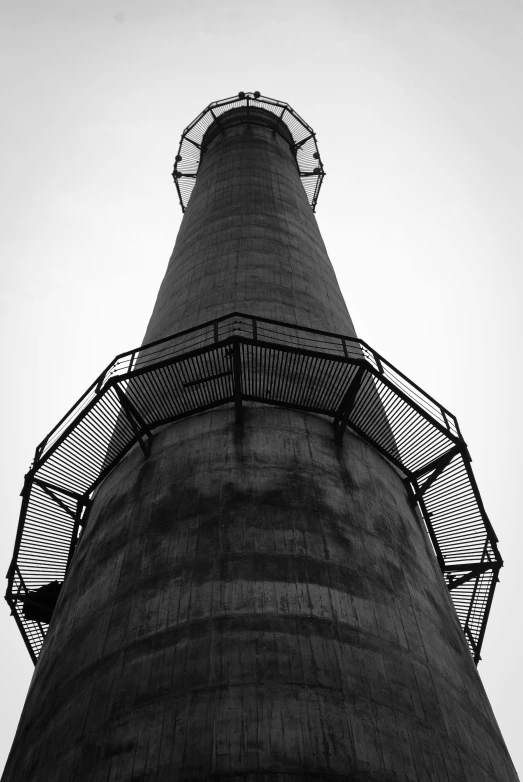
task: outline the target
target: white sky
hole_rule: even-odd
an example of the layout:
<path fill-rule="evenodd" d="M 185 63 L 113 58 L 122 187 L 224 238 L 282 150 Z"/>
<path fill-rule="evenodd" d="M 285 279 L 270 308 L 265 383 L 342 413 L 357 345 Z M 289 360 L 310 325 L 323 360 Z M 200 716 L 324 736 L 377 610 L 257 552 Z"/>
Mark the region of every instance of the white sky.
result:
<path fill-rule="evenodd" d="M 523 769 L 520 581 L 521 533 L 521 402 L 523 138 L 523 9 L 520 0 L 249 0 L 239 2 L 147 0 L 1 0 L 0 52 L 1 256 L 0 309 L 4 381 L 2 385 L 1 566 L 6 573 L 15 537 L 23 478 L 37 444 L 115 355 L 140 343 L 182 217 L 170 173 L 181 130 L 211 101 L 249 89 L 290 103 L 316 131 L 327 172 L 316 215 L 359 335 L 456 415 L 473 457 L 473 467 L 505 561 L 491 614 L 479 670 L 517 769 Z M 33 667 L 6 605 L 0 612 L 0 768 L 8 754 Z"/>

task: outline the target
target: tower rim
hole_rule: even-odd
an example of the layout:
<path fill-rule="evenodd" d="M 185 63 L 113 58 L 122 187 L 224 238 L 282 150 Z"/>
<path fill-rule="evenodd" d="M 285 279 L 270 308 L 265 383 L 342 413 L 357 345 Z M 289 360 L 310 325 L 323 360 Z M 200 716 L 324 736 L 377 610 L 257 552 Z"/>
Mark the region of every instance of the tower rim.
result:
<path fill-rule="evenodd" d="M 201 150 L 201 160 L 207 150 L 208 146 L 221 134 L 231 128 L 243 125 L 254 125 L 268 128 L 282 137 L 289 145 L 295 156 L 295 143 L 291 132 L 287 125 L 279 120 L 279 117 L 272 112 L 267 111 L 266 109 L 255 106 L 251 107 L 239 107 L 230 109 L 215 119 L 205 132 L 202 139 Z"/>

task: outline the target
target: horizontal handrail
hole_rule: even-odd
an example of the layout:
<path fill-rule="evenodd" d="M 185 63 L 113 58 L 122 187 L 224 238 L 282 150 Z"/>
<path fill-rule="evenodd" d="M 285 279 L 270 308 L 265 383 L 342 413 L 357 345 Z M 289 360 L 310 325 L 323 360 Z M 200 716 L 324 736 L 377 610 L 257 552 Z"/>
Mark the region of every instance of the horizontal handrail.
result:
<path fill-rule="evenodd" d="M 124 374 L 131 361 L 149 362 L 157 352 L 171 349 L 170 353 L 161 354 L 167 356 L 183 352 L 188 349 L 188 344 L 196 333 L 209 331 L 202 344 L 207 345 L 214 341 L 215 328 L 231 322 L 239 328 L 233 328 L 231 336 L 238 334 L 241 328 L 252 328 L 255 322 L 257 330 L 261 324 L 275 326 L 272 339 L 289 345 L 297 343 L 289 337 L 288 331 L 295 330 L 298 340 L 300 334 L 314 337 L 313 343 L 318 345 L 322 342 L 321 337 L 331 338 L 339 356 L 345 355 L 344 344 L 349 348 L 349 355 L 364 355 L 375 363 L 396 385 L 404 384 L 404 389 L 414 402 L 416 398 L 428 413 L 436 412 L 448 429 L 459 435 L 457 420 L 453 414 L 439 403 L 365 342 L 359 338 L 287 323 L 282 321 L 254 316 L 237 311 L 184 330 L 175 334 L 152 342 L 135 349 L 118 354 L 63 417 L 38 446 L 37 453 L 43 456 L 47 448 L 83 408 L 87 406 L 95 395 L 112 377 Z M 240 320 L 234 324 L 235 318 Z"/>

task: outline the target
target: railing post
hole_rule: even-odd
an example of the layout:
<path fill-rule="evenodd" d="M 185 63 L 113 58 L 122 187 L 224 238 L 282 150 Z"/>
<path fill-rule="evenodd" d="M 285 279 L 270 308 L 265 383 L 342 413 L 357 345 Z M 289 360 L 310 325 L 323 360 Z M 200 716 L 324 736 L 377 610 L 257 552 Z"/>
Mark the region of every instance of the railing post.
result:
<path fill-rule="evenodd" d="M 104 382 L 106 378 L 108 373 L 106 372 L 105 372 L 101 375 L 100 375 L 96 384 L 95 393 L 97 396 L 100 394 L 104 384 Z"/>
<path fill-rule="evenodd" d="M 373 357 L 379 370 L 380 374 L 384 374 L 383 366 L 380 358 L 378 354 L 376 354 L 373 350 Z"/>
<path fill-rule="evenodd" d="M 50 436 L 46 436 L 42 442 L 37 446 L 35 453 L 34 464 L 35 464 L 39 461 L 42 454 L 46 446 Z"/>
<path fill-rule="evenodd" d="M 136 356 L 136 350 L 135 350 L 131 352 L 130 360 L 128 370 L 129 373 L 132 372 Z"/>
<path fill-rule="evenodd" d="M 236 426 L 241 427 L 243 423 L 242 393 L 241 378 L 241 365 L 240 342 L 236 337 L 233 346 L 233 365 L 234 387 L 235 410 L 236 420 Z"/>

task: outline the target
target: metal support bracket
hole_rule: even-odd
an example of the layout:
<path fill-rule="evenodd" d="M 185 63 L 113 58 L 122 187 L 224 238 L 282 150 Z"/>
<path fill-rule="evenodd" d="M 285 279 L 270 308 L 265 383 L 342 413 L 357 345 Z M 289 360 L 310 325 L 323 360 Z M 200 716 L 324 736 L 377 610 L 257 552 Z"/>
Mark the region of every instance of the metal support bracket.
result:
<path fill-rule="evenodd" d="M 34 479 L 34 483 L 40 487 L 56 504 L 74 520 L 76 520 L 76 512 L 71 509 L 54 491 L 60 491 L 60 489 L 48 484 L 40 479 Z M 79 497 L 73 499 L 75 499 L 78 505 Z M 70 496 L 69 492 L 66 493 Z"/>
<path fill-rule="evenodd" d="M 297 151 L 306 143 L 311 139 L 314 138 L 314 134 L 312 133 L 303 138 L 300 142 L 295 143 L 294 148 L 295 152 Z"/>
<path fill-rule="evenodd" d="M 138 442 L 146 459 L 149 455 L 153 436 L 144 420 L 136 408 L 124 393 L 117 383 L 114 386 L 124 412 L 132 428 Z"/>
<path fill-rule="evenodd" d="M 224 128 L 219 116 L 215 114 L 215 112 L 211 109 L 210 108 L 210 112 L 219 129 L 219 131 L 222 135 L 224 132 Z"/>
<path fill-rule="evenodd" d="M 494 570 L 499 572 L 499 565 L 494 562 L 485 562 L 487 563 L 475 564 L 469 564 L 449 566 L 445 566 L 445 573 L 449 576 L 448 585 L 449 592 L 457 588 L 468 581 L 490 570 Z M 451 575 L 452 572 L 463 572 L 464 570 L 468 570 L 468 572 L 457 578 L 453 578 Z"/>
<path fill-rule="evenodd" d="M 344 396 L 340 406 L 333 421 L 333 426 L 336 440 L 341 443 L 349 418 L 353 408 L 365 374 L 365 368 L 360 365 L 347 391 Z"/>
<path fill-rule="evenodd" d="M 283 121 L 283 117 L 288 106 L 284 106 L 280 114 L 277 122 L 274 126 L 273 128 L 273 132 L 276 133 L 277 129 Z"/>
<path fill-rule="evenodd" d="M 68 555 L 66 569 L 66 573 L 68 572 L 72 559 L 79 537 L 79 529 L 81 521 L 82 510 L 83 506 L 80 502 L 78 502 L 75 517 L 74 525 L 72 533 L 71 538 Z"/>
<path fill-rule="evenodd" d="M 242 393 L 241 374 L 241 362 L 240 343 L 237 339 L 233 345 L 233 364 L 234 386 L 235 413 L 236 417 L 236 426 L 241 427 L 243 423 Z"/>
<path fill-rule="evenodd" d="M 473 652 L 474 661 L 476 664 L 482 659 L 478 651 L 477 645 L 468 625 L 465 625 L 464 630 L 468 641 L 470 645 Z"/>
<path fill-rule="evenodd" d="M 412 475 L 412 481 L 414 485 L 414 490 L 416 501 L 423 495 L 443 472 L 457 454 L 461 451 L 460 447 L 456 445 L 433 462 Z M 417 479 L 432 472 L 420 486 Z"/>

